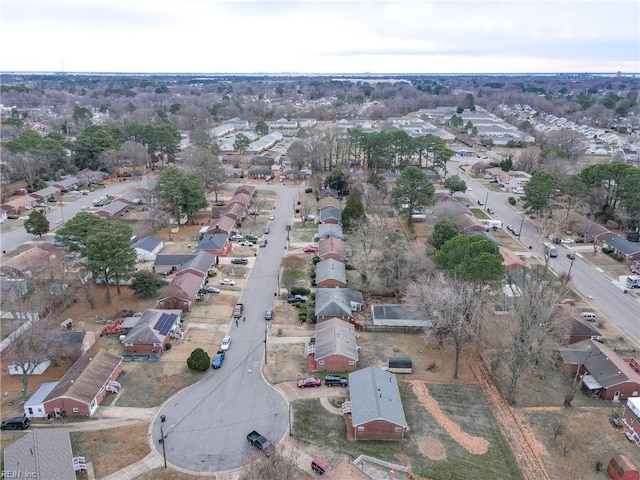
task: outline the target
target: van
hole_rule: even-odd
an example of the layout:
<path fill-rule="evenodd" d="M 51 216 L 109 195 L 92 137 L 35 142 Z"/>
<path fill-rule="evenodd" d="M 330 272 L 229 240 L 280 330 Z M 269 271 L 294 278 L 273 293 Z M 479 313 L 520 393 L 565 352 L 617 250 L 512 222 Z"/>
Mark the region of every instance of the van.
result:
<path fill-rule="evenodd" d="M 270 232 L 270 228 L 268 227 L 267 226 L 264 230 L 264 234 L 269 234 Z"/>
<path fill-rule="evenodd" d="M 311 463 L 311 467 L 314 472 L 320 475 L 321 475 L 329 471 L 332 467 L 324 460 L 320 458 L 314 458 Z"/>
<path fill-rule="evenodd" d="M 581 312 L 580 314 L 582 318 L 590 322 L 594 322 L 596 320 L 596 316 L 595 313 L 591 312 Z"/>

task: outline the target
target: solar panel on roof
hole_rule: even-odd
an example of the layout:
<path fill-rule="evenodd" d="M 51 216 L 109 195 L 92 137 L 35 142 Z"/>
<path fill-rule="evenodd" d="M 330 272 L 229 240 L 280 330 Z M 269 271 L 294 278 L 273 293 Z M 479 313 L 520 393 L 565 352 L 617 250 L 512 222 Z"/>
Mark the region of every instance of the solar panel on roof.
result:
<path fill-rule="evenodd" d="M 173 326 L 175 322 L 175 315 L 173 314 L 163 313 L 157 321 L 154 327 L 154 329 L 158 331 L 161 335 L 167 335 Z"/>

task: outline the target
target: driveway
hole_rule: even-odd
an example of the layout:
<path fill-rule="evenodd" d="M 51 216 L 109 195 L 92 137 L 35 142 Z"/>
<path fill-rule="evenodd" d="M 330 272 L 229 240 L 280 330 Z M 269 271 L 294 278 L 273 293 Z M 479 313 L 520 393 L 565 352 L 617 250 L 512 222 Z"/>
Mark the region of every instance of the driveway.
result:
<path fill-rule="evenodd" d="M 276 444 L 283 439 L 289 429 L 289 416 L 288 405 L 281 393 L 270 385 L 261 374 L 268 332 L 264 316 L 265 310 L 273 308 L 277 287 L 278 273 L 287 242 L 286 225 L 291 222 L 298 189 L 275 184 L 271 188 L 279 194 L 274 214 L 275 220 L 270 221 L 269 243 L 264 249 L 260 247 L 240 300 L 245 306 L 246 321 L 237 325 L 231 318 L 228 329 L 233 341 L 221 368 L 210 372 L 204 380 L 178 393 L 162 406 L 152 425 L 153 443 L 158 453 L 162 454 L 161 425 L 165 436 L 164 445 L 168 463 L 180 469 L 205 473 L 233 470 L 246 465 L 257 452 L 246 442 L 246 435 L 255 429 Z M 165 416 L 165 423 L 160 422 L 161 414 Z M 215 351 L 209 352 L 212 357 Z"/>

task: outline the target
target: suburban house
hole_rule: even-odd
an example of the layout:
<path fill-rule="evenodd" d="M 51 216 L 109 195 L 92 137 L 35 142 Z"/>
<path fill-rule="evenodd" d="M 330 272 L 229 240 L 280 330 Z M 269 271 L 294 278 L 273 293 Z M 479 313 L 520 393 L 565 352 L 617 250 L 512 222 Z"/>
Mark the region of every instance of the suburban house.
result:
<path fill-rule="evenodd" d="M 189 272 L 185 272 L 176 276 L 171 282 L 161 293 L 157 301 L 158 308 L 163 309 L 179 309 L 185 311 L 190 311 L 193 307 L 200 289 L 204 286 L 205 279 L 203 276 Z"/>
<path fill-rule="evenodd" d="M 227 256 L 231 250 L 232 246 L 229 240 L 229 235 L 224 233 L 218 233 L 214 234 L 204 234 L 202 238 L 196 247 L 197 250 L 206 252 L 213 255 L 223 256 Z"/>
<path fill-rule="evenodd" d="M 136 241 L 132 246 L 135 251 L 137 260 L 140 262 L 147 261 L 153 261 L 164 246 L 162 239 L 154 236 L 147 236 Z"/>
<path fill-rule="evenodd" d="M 86 470 L 86 465 L 84 457 L 73 457 L 72 447 L 68 428 L 52 428 L 50 429 L 33 429 L 6 447 L 4 451 L 3 473 L 6 478 L 30 478 L 44 480 L 76 480 L 76 471 Z M 8 472 L 14 473 L 9 477 Z"/>
<path fill-rule="evenodd" d="M 51 333 L 57 346 L 62 349 L 62 357 L 67 358 L 72 358 L 74 361 L 86 353 L 96 342 L 96 333 L 92 331 L 61 330 L 52 332 Z"/>
<path fill-rule="evenodd" d="M 316 325 L 315 334 L 315 344 L 312 349 L 313 358 L 315 365 L 314 371 L 351 372 L 356 369 L 356 364 L 359 358 L 357 341 L 354 325 L 343 321 L 339 319 L 334 318 L 325 321 Z"/>
<path fill-rule="evenodd" d="M 224 215 L 211 222 L 208 229 L 206 233 L 221 233 L 230 234 L 236 227 L 237 221 L 233 217 Z"/>
<path fill-rule="evenodd" d="M 183 263 L 176 273 L 176 276 L 180 276 L 184 273 L 192 273 L 200 276 L 204 278 L 208 277 L 208 274 L 212 267 L 215 261 L 215 255 L 202 250 L 199 250 L 194 257 Z"/>
<path fill-rule="evenodd" d="M 429 326 L 431 322 L 425 319 L 424 315 L 419 312 L 412 310 L 409 306 L 398 304 L 379 304 L 377 305 L 371 305 L 371 318 L 373 325 L 387 326 L 416 327 L 420 329 Z"/>
<path fill-rule="evenodd" d="M 161 355 L 172 337 L 180 337 L 181 333 L 180 329 L 182 310 L 167 310 L 147 309 L 138 320 L 136 324 L 126 335 L 123 341 L 125 354 L 156 354 Z"/>
<path fill-rule="evenodd" d="M 35 198 L 42 203 L 47 201 L 51 197 L 57 197 L 61 190 L 53 186 L 49 186 L 29 194 Z"/>
<path fill-rule="evenodd" d="M 321 211 L 327 208 L 335 208 L 340 209 L 340 201 L 336 198 L 328 196 L 327 197 L 321 198 L 319 201 L 319 210 Z"/>
<path fill-rule="evenodd" d="M 36 276 L 59 257 L 58 253 L 50 251 L 44 248 L 38 247 L 32 247 L 5 261 L 0 267 L 0 273 L 9 277 L 16 278 L 24 278 L 28 279 Z"/>
<path fill-rule="evenodd" d="M 121 217 L 125 213 L 128 211 L 129 205 L 128 203 L 119 200 L 115 200 L 101 208 L 95 214 L 103 218 L 110 219 Z"/>
<path fill-rule="evenodd" d="M 335 199 L 339 199 L 339 193 L 337 190 L 329 188 L 324 188 L 320 190 L 319 190 L 317 195 L 317 199 L 319 202 L 319 200 L 327 197 L 331 197 Z"/>
<path fill-rule="evenodd" d="M 367 367 L 367 368 L 348 373 L 350 399 L 342 405 L 343 412 L 351 415 L 351 421 L 346 423 L 349 430 L 349 437 L 355 440 L 391 440 L 398 441 L 403 439 L 408 427 L 404 412 L 396 378 L 394 374 L 376 367 Z"/>
<path fill-rule="evenodd" d="M 602 339 L 601 333 L 588 322 L 579 315 L 574 308 L 569 305 L 558 305 L 560 318 L 566 318 L 566 326 L 561 333 L 561 343 L 564 345 L 569 345 L 591 339 L 596 340 Z"/>
<path fill-rule="evenodd" d="M 640 397 L 628 398 L 623 410 L 622 419 L 623 421 L 629 429 L 630 437 L 634 439 L 638 443 L 640 443 Z"/>
<path fill-rule="evenodd" d="M 247 208 L 244 204 L 240 203 L 233 203 L 224 207 L 226 210 L 222 215 L 230 217 L 238 221 L 243 220 L 246 214 Z M 218 218 L 222 216 L 221 214 Z"/>
<path fill-rule="evenodd" d="M 318 243 L 318 255 L 321 260 L 333 259 L 341 262 L 345 262 L 347 255 L 347 251 L 344 243 L 342 239 L 331 237 L 320 239 Z"/>
<path fill-rule="evenodd" d="M 21 214 L 26 211 L 31 210 L 39 201 L 38 199 L 30 195 L 23 195 L 1 205 L 0 207 L 10 214 Z"/>
<path fill-rule="evenodd" d="M 224 169 L 226 176 L 232 178 L 242 178 L 244 175 L 244 170 L 241 168 L 232 167 L 228 167 Z"/>
<path fill-rule="evenodd" d="M 74 177 L 69 177 L 56 181 L 49 183 L 53 186 L 64 192 L 65 191 L 71 190 L 79 184 L 78 178 Z"/>
<path fill-rule="evenodd" d="M 342 216 L 342 211 L 338 208 L 332 207 L 328 207 L 320 211 L 319 216 L 320 223 L 325 224 L 341 224 Z"/>
<path fill-rule="evenodd" d="M 92 416 L 96 411 L 100 403 L 108 392 L 117 392 L 119 385 L 116 381 L 123 369 L 123 357 L 110 353 L 105 350 L 100 350 L 96 352 L 88 353 L 77 360 L 43 401 L 45 411 L 50 417 L 69 416 Z"/>
<path fill-rule="evenodd" d="M 251 168 L 253 169 L 249 169 L 247 173 L 250 178 L 259 179 L 266 178 L 272 176 L 272 170 L 269 168 Z"/>
<path fill-rule="evenodd" d="M 181 266 L 185 264 L 190 260 L 194 258 L 196 254 L 167 254 L 165 255 L 157 255 L 154 261 L 153 270 L 155 273 L 164 275 L 173 273 L 179 270 Z"/>
<path fill-rule="evenodd" d="M 58 384 L 58 382 L 45 382 L 39 386 L 39 387 L 23 405 L 23 412 L 26 417 L 33 418 L 47 418 L 48 414 L 45 410 L 44 401 Z"/>
<path fill-rule="evenodd" d="M 319 288 L 345 288 L 347 284 L 347 280 L 345 264 L 340 261 L 331 259 L 321 261 L 316 264 L 315 279 L 316 286 Z"/>
<path fill-rule="evenodd" d="M 116 197 L 115 199 L 128 204 L 137 205 L 144 203 L 144 198 L 149 192 L 149 190 L 141 188 L 136 189 L 132 190 L 125 194 L 119 197 Z"/>
<path fill-rule="evenodd" d="M 599 235 L 596 237 L 597 241 L 601 243 L 603 247 L 607 247 L 613 249 L 614 253 L 622 256 L 627 260 L 640 260 L 640 245 L 627 240 L 611 232 L 607 232 Z"/>
<path fill-rule="evenodd" d="M 343 234 L 342 226 L 338 224 L 327 223 L 325 224 L 318 224 L 318 231 L 316 235 L 318 240 L 331 237 L 340 239 L 344 240 L 346 238 Z"/>
<path fill-rule="evenodd" d="M 315 312 L 317 323 L 333 318 L 338 318 L 347 321 L 352 321 L 354 311 L 360 311 L 362 308 L 363 298 L 361 292 L 356 291 L 344 288 L 322 288 L 316 290 L 316 301 Z"/>
<path fill-rule="evenodd" d="M 590 396 L 594 396 L 607 400 L 618 402 L 627 398 L 640 396 L 640 365 L 634 359 L 624 359 L 617 355 L 611 348 L 597 341 L 589 339 L 559 349 L 565 372 L 574 374 L 578 373 L 582 378 L 582 389 Z"/>

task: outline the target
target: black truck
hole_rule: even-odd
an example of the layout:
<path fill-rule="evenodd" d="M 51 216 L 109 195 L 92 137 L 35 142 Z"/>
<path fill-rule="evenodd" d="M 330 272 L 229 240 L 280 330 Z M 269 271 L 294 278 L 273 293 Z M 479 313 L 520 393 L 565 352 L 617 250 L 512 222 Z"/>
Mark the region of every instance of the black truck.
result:
<path fill-rule="evenodd" d="M 259 450 L 268 457 L 270 456 L 273 448 L 268 439 L 254 430 L 246 436 L 249 444 L 253 446 Z"/>

